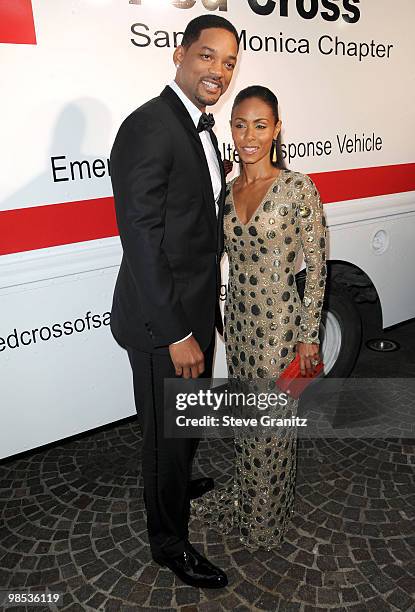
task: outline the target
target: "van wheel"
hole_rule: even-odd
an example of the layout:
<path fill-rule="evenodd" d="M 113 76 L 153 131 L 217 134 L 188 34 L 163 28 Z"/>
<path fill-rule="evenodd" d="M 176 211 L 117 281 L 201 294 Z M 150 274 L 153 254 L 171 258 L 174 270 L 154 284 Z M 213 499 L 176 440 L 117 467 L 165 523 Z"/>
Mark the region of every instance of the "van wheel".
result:
<path fill-rule="evenodd" d="M 347 378 L 352 371 L 360 351 L 362 339 L 362 329 L 361 318 L 351 294 L 339 285 L 332 283 L 324 304 L 322 312 L 320 331 L 321 353 L 325 365 L 324 372 L 324 377 L 341 378 Z"/>
<path fill-rule="evenodd" d="M 352 296 L 344 285 L 340 285 L 332 280 L 328 285 L 322 311 L 320 329 L 320 350 L 324 365 L 324 377 L 337 378 L 347 378 L 352 371 L 360 351 L 362 339 L 362 327 L 361 318 Z M 297 280 L 299 293 L 302 299 L 304 289 L 304 280 L 300 274 Z"/>

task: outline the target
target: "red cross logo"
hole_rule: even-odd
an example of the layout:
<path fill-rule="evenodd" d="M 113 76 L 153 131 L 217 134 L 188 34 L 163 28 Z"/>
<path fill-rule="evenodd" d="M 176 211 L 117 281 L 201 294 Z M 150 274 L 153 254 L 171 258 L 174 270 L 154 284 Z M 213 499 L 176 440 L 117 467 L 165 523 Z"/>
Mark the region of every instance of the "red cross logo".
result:
<path fill-rule="evenodd" d="M 0 0 L 0 43 L 25 44 L 36 45 L 36 34 L 35 30 L 32 6 L 31 0 Z"/>

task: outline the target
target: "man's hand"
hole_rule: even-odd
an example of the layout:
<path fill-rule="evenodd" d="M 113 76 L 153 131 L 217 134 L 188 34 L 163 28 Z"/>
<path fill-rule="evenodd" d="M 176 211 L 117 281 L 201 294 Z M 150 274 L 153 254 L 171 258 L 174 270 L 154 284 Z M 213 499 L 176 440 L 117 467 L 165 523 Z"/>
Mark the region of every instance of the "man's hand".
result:
<path fill-rule="evenodd" d="M 176 344 L 170 344 L 169 347 L 170 356 L 173 362 L 177 376 L 181 376 L 187 379 L 192 378 L 196 378 L 204 372 L 204 356 L 198 343 L 192 335 L 191 337 Z"/>
<path fill-rule="evenodd" d="M 319 345 L 314 343 L 311 344 L 307 343 L 298 342 L 296 347 L 296 351 L 299 356 L 300 360 L 300 371 L 302 376 L 308 375 L 312 373 L 317 365 L 321 359 L 319 353 Z"/>

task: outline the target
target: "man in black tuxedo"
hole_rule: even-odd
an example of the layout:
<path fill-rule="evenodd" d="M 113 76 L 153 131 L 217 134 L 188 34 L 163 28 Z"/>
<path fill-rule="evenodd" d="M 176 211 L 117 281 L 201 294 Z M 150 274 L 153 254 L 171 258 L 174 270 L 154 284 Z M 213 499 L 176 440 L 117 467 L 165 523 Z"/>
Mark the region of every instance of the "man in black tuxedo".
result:
<path fill-rule="evenodd" d="M 223 211 L 225 176 L 216 138 L 212 130 L 214 117 L 205 113 L 205 108 L 216 103 L 230 83 L 238 52 L 238 35 L 233 25 L 224 18 L 214 15 L 203 15 L 191 21 L 186 28 L 181 45 L 175 49 L 173 58 L 177 70 L 175 79 L 160 95 L 137 109 L 121 124 L 112 149 L 110 163 L 118 226 L 123 250 L 123 257 L 115 288 L 111 318 L 111 329 L 116 340 L 127 349 L 133 373 L 135 403 L 143 435 L 142 461 L 148 533 L 153 559 L 169 568 L 189 585 L 218 589 L 227 584 L 226 574 L 203 557 L 188 541 L 190 498 L 198 496 L 213 486 L 208 479 L 190 481 L 193 458 L 198 444 L 197 439 L 173 439 L 164 437 L 164 379 L 179 376 L 190 378 L 211 377 L 216 328 L 222 334 L 222 320 L 219 308 L 220 273 L 219 264 L 223 248 Z"/>

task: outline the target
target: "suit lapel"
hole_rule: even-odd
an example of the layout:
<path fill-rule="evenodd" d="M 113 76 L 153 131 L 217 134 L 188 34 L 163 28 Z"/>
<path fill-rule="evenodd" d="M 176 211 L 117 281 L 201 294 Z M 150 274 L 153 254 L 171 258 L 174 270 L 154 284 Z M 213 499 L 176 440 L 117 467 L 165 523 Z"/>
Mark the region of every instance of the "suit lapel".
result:
<path fill-rule="evenodd" d="M 201 156 L 204 155 L 203 147 L 192 119 L 186 108 L 180 99 L 170 86 L 166 86 L 160 95 L 174 110 L 176 114 L 196 145 Z"/>
<path fill-rule="evenodd" d="M 210 132 L 211 137 L 215 150 L 218 161 L 221 177 L 221 190 L 218 202 L 217 230 L 217 252 L 219 256 L 222 253 L 223 249 L 223 215 L 225 198 L 226 182 L 224 167 L 220 153 L 216 136 L 212 130 Z"/>
<path fill-rule="evenodd" d="M 191 138 L 200 160 L 203 178 L 203 183 L 202 187 L 205 201 L 205 206 L 209 220 L 215 230 L 217 225 L 214 196 L 212 187 L 212 183 L 204 149 L 199 135 L 192 119 L 183 103 L 173 90 L 167 85 L 160 95 L 174 109 L 175 113 Z M 220 167 L 222 170 L 222 165 L 220 162 Z M 218 148 L 216 144 L 215 150 Z"/>

